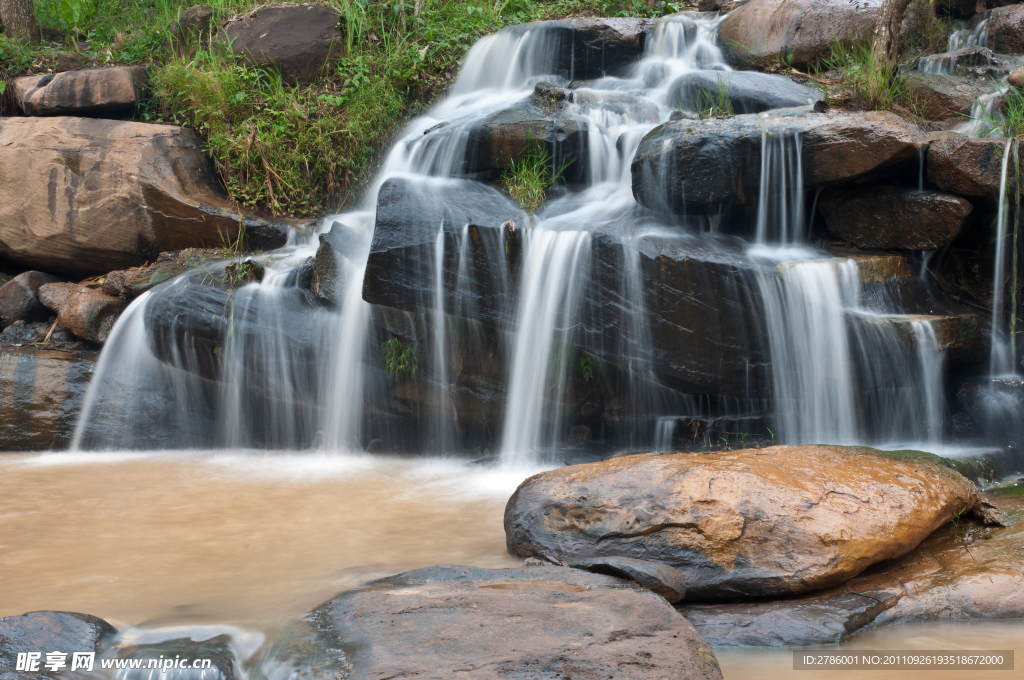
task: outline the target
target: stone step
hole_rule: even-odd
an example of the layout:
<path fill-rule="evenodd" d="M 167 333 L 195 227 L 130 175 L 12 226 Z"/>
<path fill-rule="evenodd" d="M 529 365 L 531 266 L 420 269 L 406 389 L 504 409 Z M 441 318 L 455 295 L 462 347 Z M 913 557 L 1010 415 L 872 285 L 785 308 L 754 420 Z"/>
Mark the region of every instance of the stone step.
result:
<path fill-rule="evenodd" d="M 933 329 L 939 350 L 975 348 L 982 341 L 982 333 L 977 317 L 972 314 L 942 315 L 907 314 L 856 314 L 858 322 L 868 324 L 889 324 L 897 330 L 901 338 L 910 343 L 915 343 L 915 332 L 913 326 L 915 322 L 927 322 Z"/>
<path fill-rule="evenodd" d="M 812 262 L 817 263 L 830 263 L 836 266 L 842 265 L 849 259 L 856 260 L 861 284 L 882 283 L 894 278 L 901 279 L 908 279 L 912 277 L 911 269 L 905 257 L 897 255 L 854 255 L 849 257 L 839 257 L 825 258 L 818 260 L 804 260 L 779 263 L 775 268 L 780 275 L 785 276 L 787 272 L 796 266 Z"/>

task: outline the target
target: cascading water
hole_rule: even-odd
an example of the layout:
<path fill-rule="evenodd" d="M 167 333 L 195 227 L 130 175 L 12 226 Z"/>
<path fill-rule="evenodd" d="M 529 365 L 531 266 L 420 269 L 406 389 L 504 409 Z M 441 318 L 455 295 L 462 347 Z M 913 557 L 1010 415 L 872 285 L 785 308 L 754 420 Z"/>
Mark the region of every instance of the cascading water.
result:
<path fill-rule="evenodd" d="M 1007 194 L 1008 180 L 1011 158 L 1011 147 L 1014 143 L 1014 139 L 1008 139 L 1003 147 L 1001 169 L 999 200 L 996 227 L 992 314 L 991 318 L 992 330 L 989 369 L 990 375 L 995 376 L 1014 372 L 1013 357 L 1009 330 L 1006 324 L 1004 305 L 1004 280 L 1006 268 L 1010 208 Z"/>

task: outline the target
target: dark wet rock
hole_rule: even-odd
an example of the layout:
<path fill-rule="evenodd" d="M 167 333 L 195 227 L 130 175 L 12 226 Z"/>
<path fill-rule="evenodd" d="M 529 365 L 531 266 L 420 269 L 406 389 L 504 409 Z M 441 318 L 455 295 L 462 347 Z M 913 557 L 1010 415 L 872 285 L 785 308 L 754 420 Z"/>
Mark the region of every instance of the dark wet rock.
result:
<path fill-rule="evenodd" d="M 663 563 L 633 558 L 611 556 L 572 561 L 568 566 L 596 573 L 605 574 L 637 582 L 644 587 L 661 596 L 671 603 L 676 603 L 684 598 L 686 591 L 685 578 L 679 570 Z"/>
<path fill-rule="evenodd" d="M 959 76 L 939 75 L 915 72 L 908 75 L 904 82 L 905 90 L 915 103 L 915 111 L 925 119 L 937 121 L 952 119 L 964 120 L 971 112 L 972 106 L 979 97 L 992 92 L 992 88 L 980 86 Z"/>
<path fill-rule="evenodd" d="M 211 26 L 213 18 L 213 9 L 205 5 L 195 5 L 185 9 L 179 14 L 178 19 L 169 26 L 167 33 L 166 49 L 180 58 L 193 56 L 201 46 L 207 44 L 211 37 Z"/>
<path fill-rule="evenodd" d="M 72 652 L 100 652 L 109 637 L 117 632 L 107 621 L 86 614 L 52 611 L 39 611 L 0 619 L 0 677 L 21 680 L 32 678 L 85 678 L 87 674 L 78 670 L 71 672 Z M 42 652 L 39 670 L 22 673 L 15 671 L 18 652 Z M 66 665 L 62 670 L 50 671 L 44 666 L 47 652 L 67 652 Z"/>
<path fill-rule="evenodd" d="M 252 259 L 248 259 L 243 261 L 231 263 L 224 268 L 222 280 L 227 287 L 237 287 L 253 283 L 258 283 L 262 281 L 266 273 L 266 267 L 261 263 Z"/>
<path fill-rule="evenodd" d="M 628 18 L 574 17 L 561 20 L 523 24 L 508 30 L 519 32 L 542 30 L 546 33 L 545 37 L 552 61 L 552 73 L 561 76 L 567 82 L 578 80 L 590 80 L 610 75 L 621 75 L 630 67 L 642 58 L 647 35 L 654 25 L 653 19 Z"/>
<path fill-rule="evenodd" d="M 345 280 L 345 271 L 366 245 L 360 245 L 360 238 L 343 224 L 336 221 L 328 233 L 319 235 L 319 246 L 312 264 L 312 275 L 309 287 L 319 301 L 329 306 L 341 305 L 342 286 Z"/>
<path fill-rule="evenodd" d="M 997 202 L 999 195 L 1003 151 L 1006 145 L 1006 139 L 972 138 L 959 134 L 945 134 L 929 142 L 927 154 L 927 181 L 944 191 L 962 196 L 986 199 Z M 1007 179 L 1007 193 L 1014 191 L 1015 181 L 1010 172 Z"/>
<path fill-rule="evenodd" d="M 926 71 L 935 63 L 949 66 L 959 75 L 967 75 L 979 67 L 999 66 L 999 62 L 994 56 L 990 49 L 983 47 L 972 47 L 950 52 L 924 56 L 918 59 L 917 66 L 918 71 Z"/>
<path fill-rule="evenodd" d="M 547 83 L 539 83 L 535 92 L 528 98 L 474 126 L 469 132 L 464 163 L 460 171 L 461 175 L 478 179 L 498 179 L 513 161 L 518 161 L 537 146 L 544 145 L 551 155 L 553 168 L 562 168 L 561 181 L 577 184 L 585 177 L 588 122 L 586 118 L 571 111 L 565 105 L 566 97 L 560 98 L 551 95 L 552 89 Z M 439 139 L 457 132 L 443 127 L 438 133 Z"/>
<path fill-rule="evenodd" d="M 102 291 L 107 295 L 128 300 L 132 300 L 148 290 L 175 277 L 197 268 L 208 266 L 212 272 L 214 261 L 224 258 L 222 251 L 215 249 L 190 248 L 184 250 L 161 253 L 154 263 L 131 269 L 110 272 L 102 279 Z"/>
<path fill-rule="evenodd" d="M 57 323 L 59 327 L 80 338 L 98 344 L 105 342 L 117 320 L 128 304 L 125 300 L 107 295 L 97 288 L 74 284 L 58 283 L 50 283 L 40 287 L 40 299 L 50 309 L 57 312 Z"/>
<path fill-rule="evenodd" d="M 37 296 L 40 286 L 59 281 L 58 277 L 38 271 L 29 271 L 18 275 L 0 287 L 0 329 L 18 321 L 33 322 L 43 320 L 50 316 L 49 311 L 39 300 Z"/>
<path fill-rule="evenodd" d="M 197 132 L 174 126 L 69 117 L 27 118 L 8 117 L 0 119 L 0 256 L 23 265 L 75 277 L 93 276 L 154 261 L 160 252 L 205 245 L 215 247 L 238 236 L 240 217 L 220 187 Z M 243 215 L 248 244 L 254 248 L 271 248 L 285 244 L 289 226 L 281 221 Z"/>
<path fill-rule="evenodd" d="M 680 120 L 658 126 L 641 141 L 632 163 L 633 193 L 640 204 L 655 210 L 680 214 L 694 214 L 711 206 L 734 205 L 755 205 L 759 191 L 762 133 L 769 132 L 772 138 L 800 136 L 803 180 L 805 188 L 825 187 L 849 181 L 917 157 L 916 128 L 891 113 L 873 112 L 863 114 L 831 111 L 811 116 L 792 116 L 769 120 L 753 115 L 695 121 Z"/>
<path fill-rule="evenodd" d="M 842 0 L 751 0 L 729 14 L 719 28 L 719 42 L 739 64 L 752 68 L 763 68 L 773 65 L 792 65 L 802 70 L 831 55 L 831 46 L 837 41 L 847 44 L 870 40 L 882 0 L 869 0 L 853 3 Z"/>
<path fill-rule="evenodd" d="M 1016 446 L 1024 445 L 1024 378 L 1016 374 L 991 378 L 987 377 L 967 380 L 957 390 L 957 398 L 974 422 L 985 436 L 995 441 L 1011 441 Z"/>
<path fill-rule="evenodd" d="M 708 109 L 719 104 L 720 94 L 725 94 L 731 106 L 731 113 L 738 114 L 760 113 L 767 110 L 807 105 L 819 99 L 821 95 L 818 90 L 797 83 L 781 75 L 744 71 L 695 71 L 679 77 L 670 87 L 669 101 L 671 106 L 695 111 Z"/>
<path fill-rule="evenodd" d="M 665 678 L 716 680 L 722 677 L 716 658 L 685 619 L 662 598 L 633 583 L 608 576 L 557 567 L 488 570 L 472 567 L 444 565 L 402 574 L 341 594 L 305 617 L 316 645 L 333 651 L 333 669 L 318 661 L 316 667 L 334 674 L 345 672 L 355 677 L 424 678 L 568 677 L 626 680 Z"/>
<path fill-rule="evenodd" d="M 298 5 L 291 6 L 267 7 L 245 15 L 226 25 L 217 40 L 221 45 L 237 54 L 243 55 L 254 65 L 269 68 L 279 73 L 287 84 L 310 83 L 317 79 L 328 63 L 344 56 L 344 38 L 339 27 L 340 15 L 331 7 L 324 5 Z"/>
<path fill-rule="evenodd" d="M 27 116 L 94 116 L 101 114 L 130 111 L 140 102 L 148 80 L 148 67 L 117 66 L 78 70 L 40 76 L 27 76 L 16 79 L 11 83 L 15 100 Z"/>
<path fill-rule="evenodd" d="M 49 332 L 49 339 L 45 344 L 46 348 L 64 349 L 82 349 L 88 346 L 77 339 L 74 336 L 58 327 L 51 330 L 53 322 L 36 322 L 26 323 L 22 321 L 18 321 L 5 328 L 0 335 L 0 345 L 8 345 L 21 346 L 36 343 L 42 343 Z"/>
<path fill-rule="evenodd" d="M 435 250 L 439 231 L 443 231 L 444 247 L 443 280 L 445 305 L 449 313 L 459 313 L 501 328 L 510 323 L 514 306 L 511 271 L 503 241 L 503 225 L 510 220 L 522 229 L 528 225 L 527 217 L 516 203 L 495 189 L 470 181 L 440 179 L 418 180 L 396 178 L 386 181 L 378 191 L 376 223 L 364 280 L 363 296 L 368 302 L 408 311 L 417 311 L 422 307 L 432 307 L 437 278 Z M 470 239 L 468 257 L 463 274 L 469 280 L 459 283 L 461 242 L 464 231 Z"/>
<path fill-rule="evenodd" d="M 161 660 L 166 659 L 211 660 L 211 665 L 209 669 L 171 668 L 159 674 L 166 680 L 235 680 L 237 664 L 229 635 L 224 634 L 200 641 L 196 641 L 190 638 L 179 638 L 161 642 L 127 646 L 119 648 L 113 656 L 119 659 Z M 119 680 L 150 680 L 154 673 L 151 669 L 122 670 L 118 675 Z"/>
<path fill-rule="evenodd" d="M 1002 54 L 1017 54 L 1024 53 L 1024 5 L 1014 4 L 993 9 L 987 25 L 988 37 L 988 45 L 996 52 Z"/>
<path fill-rule="evenodd" d="M 876 565 L 841 586 L 802 597 L 729 604 L 692 604 L 679 609 L 709 643 L 716 646 L 798 646 L 837 643 L 854 633 L 889 626 L 940 620 L 1020 618 L 1024 615 L 1024 577 L 1019 569 L 1020 555 L 1024 547 L 1024 522 L 1008 528 L 984 527 L 965 521 L 958 530 L 948 525 L 928 538 L 921 546 L 902 557 Z"/>
<path fill-rule="evenodd" d="M 960 510 L 973 508 L 979 501 L 973 484 L 957 472 L 922 458 L 900 458 L 868 449 L 816 446 L 777 446 L 768 448 L 708 453 L 634 455 L 540 473 L 526 480 L 509 500 L 504 519 L 508 551 L 520 557 L 537 556 L 562 562 L 605 556 L 627 556 L 660 561 L 678 568 L 686 577 L 688 601 L 804 593 L 838 585 L 872 565 L 907 553 Z M 891 521 L 895 513 L 902 518 L 897 526 Z"/>
<path fill-rule="evenodd" d="M 861 248 L 878 249 L 934 250 L 949 245 L 960 231 L 974 207 L 965 199 L 948 194 L 889 186 L 870 185 L 851 189 L 835 189 L 822 194 L 818 203 L 831 233 Z"/>

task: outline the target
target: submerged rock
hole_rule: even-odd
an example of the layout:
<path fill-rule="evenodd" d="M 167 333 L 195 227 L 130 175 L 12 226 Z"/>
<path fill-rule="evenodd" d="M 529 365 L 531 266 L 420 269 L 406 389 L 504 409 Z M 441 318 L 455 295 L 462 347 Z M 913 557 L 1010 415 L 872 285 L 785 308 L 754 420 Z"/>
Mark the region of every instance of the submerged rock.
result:
<path fill-rule="evenodd" d="M 28 451 L 66 448 L 71 440 L 92 374 L 97 356 L 96 352 L 67 352 L 25 347 L 0 347 L 0 451 Z"/>
<path fill-rule="evenodd" d="M 801 106 L 813 103 L 820 98 L 820 92 L 816 89 L 799 84 L 781 75 L 742 71 L 693 71 L 678 78 L 670 87 L 669 101 L 671 106 L 697 111 L 721 105 L 720 99 L 726 99 L 731 107 L 730 114 L 752 114 L 774 109 Z"/>
<path fill-rule="evenodd" d="M 83 678 L 89 676 L 80 669 L 72 673 L 72 652 L 100 652 L 107 639 L 117 632 L 109 623 L 96 617 L 79 613 L 52 611 L 37 611 L 18 616 L 13 616 L 0 619 L 0 677 L 18 680 L 32 678 Z M 18 652 L 42 652 L 39 668 L 31 672 L 15 671 Z M 46 654 L 55 651 L 67 652 L 66 667 L 53 672 L 45 668 Z M 94 669 L 100 668 L 97 662 Z"/>
<path fill-rule="evenodd" d="M 960 511 L 972 509 L 979 501 L 973 484 L 953 470 L 922 459 L 901 459 L 868 449 L 816 446 L 776 446 L 765 449 L 665 455 L 636 455 L 540 473 L 526 480 L 509 500 L 505 513 L 506 541 L 510 554 L 568 561 L 614 555 L 658 560 L 679 568 L 686 576 L 688 600 L 803 593 L 840 584 L 875 563 L 905 554 Z"/>
<path fill-rule="evenodd" d="M 12 83 L 15 99 L 27 116 L 90 116 L 102 114 L 131 112 L 141 100 L 148 78 L 148 68 L 140 66 L 118 66 L 68 71 L 61 73 L 39 76 L 27 76 L 15 79 Z"/>
<path fill-rule="evenodd" d="M 1 118 L 0 127 L 0 256 L 30 267 L 84 278 L 153 261 L 160 252 L 205 245 L 220 246 L 223 239 L 235 240 L 243 220 L 249 245 L 268 249 L 286 243 L 287 224 L 240 215 L 227 200 L 204 153 L 198 133 L 173 126 L 80 118 L 53 117 L 45 118 Z"/>
<path fill-rule="evenodd" d="M 931 191 L 921 191 L 900 187 L 871 185 L 850 189 L 837 189 L 822 194 L 818 203 L 831 233 L 861 248 L 932 250 L 946 246 L 956 238 L 973 208 L 968 200 L 955 196 Z"/>
<path fill-rule="evenodd" d="M 803 70 L 830 56 L 832 46 L 836 41 L 846 45 L 871 39 L 882 0 L 866 0 L 856 3 L 839 0 L 750 0 L 729 14 L 719 28 L 719 41 L 736 61 L 749 68 L 762 68 L 772 65 L 791 65 Z"/>
<path fill-rule="evenodd" d="M 761 179 L 762 143 L 771 142 L 776 156 L 781 152 L 777 145 L 785 143 L 786 153 L 793 154 L 799 149 L 804 187 L 809 189 L 840 184 L 917 157 L 916 128 L 893 114 L 880 112 L 858 113 L 831 111 L 823 114 L 787 115 L 766 119 L 757 115 L 695 121 L 681 120 L 664 124 L 654 129 L 641 142 L 632 163 L 632 184 L 634 197 L 641 205 L 659 211 L 682 215 L 697 214 L 710 207 L 756 205 Z"/>
<path fill-rule="evenodd" d="M 50 316 L 49 310 L 40 302 L 37 296 L 40 286 L 59 281 L 58 277 L 38 271 L 29 271 L 15 276 L 9 281 L 0 286 L 0 329 L 18 321 L 32 322 L 44 320 Z"/>
<path fill-rule="evenodd" d="M 474 567 L 443 565 L 402 574 L 341 594 L 305 617 L 318 647 L 328 647 L 335 660 L 333 668 L 316 665 L 321 674 L 348 673 L 353 677 L 424 678 L 562 677 L 636 679 L 720 680 L 722 676 L 715 657 L 686 620 L 662 598 L 634 584 L 612 577 L 557 567 L 488 570 Z M 302 663 L 293 659 L 284 663 L 302 669 Z"/>
<path fill-rule="evenodd" d="M 217 40 L 224 48 L 242 56 L 255 66 L 267 67 L 279 73 L 287 84 L 310 83 L 320 77 L 326 65 L 344 55 L 344 38 L 339 27 L 340 15 L 332 7 L 322 5 L 264 7 L 228 23 Z"/>
<path fill-rule="evenodd" d="M 885 626 L 941 620 L 1024 618 L 1024 578 L 1019 569 L 1020 555 L 1024 548 L 1024 521 L 1009 528 L 983 528 L 965 521 L 959 529 L 949 525 L 925 541 L 920 547 L 897 559 L 881 563 L 839 587 L 802 597 L 729 604 L 697 604 L 684 606 L 680 610 L 712 646 L 797 646 L 839 643 L 852 634 Z"/>
<path fill-rule="evenodd" d="M 927 169 L 928 182 L 943 190 L 962 196 L 982 198 L 997 202 L 999 196 L 1002 166 L 1006 139 L 974 138 L 955 133 L 942 135 L 928 144 Z M 1013 192 L 1016 182 L 1011 171 L 1007 178 L 1007 195 Z"/>

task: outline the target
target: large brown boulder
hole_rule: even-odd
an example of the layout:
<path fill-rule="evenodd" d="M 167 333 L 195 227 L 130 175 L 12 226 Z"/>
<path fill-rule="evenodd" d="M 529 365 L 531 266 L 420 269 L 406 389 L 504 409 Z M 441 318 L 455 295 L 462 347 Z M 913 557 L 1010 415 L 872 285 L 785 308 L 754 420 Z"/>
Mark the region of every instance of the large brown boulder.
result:
<path fill-rule="evenodd" d="M 973 484 L 951 469 L 920 459 L 898 459 L 873 450 L 825 446 L 776 446 L 765 449 L 666 455 L 637 455 L 552 470 L 527 479 L 509 500 L 504 521 L 509 553 L 565 561 L 596 556 L 617 555 L 661 561 L 681 569 L 687 580 L 687 600 L 700 600 L 802 593 L 838 585 L 878 562 L 905 554 L 958 512 L 972 509 L 979 501 Z"/>
<path fill-rule="evenodd" d="M 216 247 L 238 236 L 240 221 L 245 223 L 249 245 L 266 248 L 284 245 L 288 231 L 282 223 L 241 215 L 226 198 L 204 153 L 197 133 L 174 126 L 82 118 L 0 118 L 0 256 L 30 267 L 81 278 L 154 261 L 160 252 L 200 246 Z"/>
<path fill-rule="evenodd" d="M 241 55 L 256 66 L 267 67 L 277 71 L 285 82 L 290 84 L 314 82 L 328 63 L 344 56 L 344 39 L 339 26 L 340 15 L 331 7 L 324 5 L 297 5 L 264 8 L 231 22 L 225 26 L 217 40 L 226 48 Z"/>
<path fill-rule="evenodd" d="M 536 567 L 491 570 L 465 566 L 443 565 L 401 574 L 339 595 L 307 615 L 314 650 L 327 643 L 346 652 L 319 656 L 300 644 L 293 657 L 288 648 L 282 649 L 281 662 L 306 678 L 311 661 L 322 660 L 317 677 L 399 678 L 488 680 L 499 677 L 562 678 L 612 678 L 616 680 L 717 680 L 723 677 L 712 651 L 668 602 L 638 585 L 609 576 L 558 567 Z"/>
<path fill-rule="evenodd" d="M 962 196 L 982 198 L 997 202 L 999 196 L 1003 158 L 1006 139 L 972 138 L 959 134 L 946 134 L 928 143 L 927 162 L 927 181 L 944 191 Z M 1015 183 L 1013 171 L 1007 174 L 1007 196 L 1014 191 Z"/>
<path fill-rule="evenodd" d="M 131 67 L 108 67 L 68 71 L 54 75 L 28 76 L 15 79 L 12 84 L 15 99 L 27 116 L 86 116 L 131 110 L 139 103 L 148 79 L 147 67 Z"/>
<path fill-rule="evenodd" d="M 66 448 L 71 440 L 91 377 L 97 354 L 92 352 L 68 352 L 22 347 L 2 347 L 0 351 L 0 450 L 9 451 L 60 449 Z"/>
<path fill-rule="evenodd" d="M 826 224 L 831 233 L 861 248 L 932 250 L 946 246 L 958 235 L 973 207 L 970 202 L 957 196 L 930 191 L 921 191 L 901 187 L 872 185 L 853 188 L 831 190 L 821 195 L 818 205 L 824 215 Z"/>
<path fill-rule="evenodd" d="M 761 179 L 761 145 L 766 137 L 775 145 L 779 137 L 788 138 L 787 153 L 793 153 L 798 135 L 804 188 L 826 187 L 849 181 L 905 161 L 918 159 L 917 128 L 893 114 L 884 112 L 830 112 L 808 116 L 784 116 L 765 119 L 758 114 L 701 120 L 681 120 L 664 124 L 654 129 L 641 141 L 632 163 L 632 183 L 634 196 L 640 204 L 655 210 L 686 214 L 696 209 L 732 204 L 755 206 Z"/>
<path fill-rule="evenodd" d="M 870 39 L 882 0 L 864 0 L 858 3 L 845 0 L 751 0 L 729 14 L 719 28 L 719 41 L 735 60 L 748 67 L 761 68 L 782 62 L 803 70 L 830 55 L 831 46 L 837 41 L 846 45 Z"/>
<path fill-rule="evenodd" d="M 800 646 L 839 643 L 854 633 L 886 626 L 940 620 L 1024 618 L 1024 575 L 1020 570 L 1020 556 L 1024 549 L 1024 521 L 1010 527 L 985 526 L 964 516 L 955 528 L 949 523 L 904 557 L 877 565 L 839 587 L 800 597 L 733 603 L 687 605 L 680 610 L 710 644 L 717 646 Z"/>
<path fill-rule="evenodd" d="M 1024 53 L 1024 5 L 1018 4 L 1013 4 L 1008 6 L 995 8 L 992 12 L 987 25 L 988 37 L 988 44 L 995 52 L 1003 54 L 1017 54 Z"/>
<path fill-rule="evenodd" d="M 927 120 L 939 121 L 951 119 L 957 119 L 962 122 L 971 112 L 973 104 L 982 95 L 992 92 L 991 88 L 982 87 L 962 77 L 947 75 L 938 75 L 915 72 L 908 75 L 904 82 L 905 91 L 914 100 L 917 113 Z"/>
<path fill-rule="evenodd" d="M 105 342 L 117 320 L 128 304 L 125 300 L 104 294 L 101 290 L 92 287 L 65 283 L 46 284 L 40 288 L 40 300 L 49 308 L 57 313 L 57 325 L 79 338 L 100 344 Z"/>
<path fill-rule="evenodd" d="M 16 321 L 34 322 L 44 320 L 50 315 L 48 310 L 39 300 L 37 296 L 40 286 L 59 281 L 59 278 L 42 272 L 34 271 L 28 271 L 15 277 L 0 287 L 0 329 L 5 327 Z"/>

